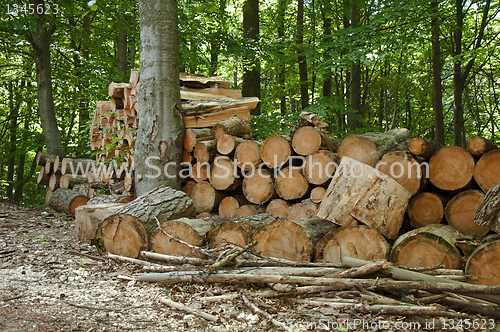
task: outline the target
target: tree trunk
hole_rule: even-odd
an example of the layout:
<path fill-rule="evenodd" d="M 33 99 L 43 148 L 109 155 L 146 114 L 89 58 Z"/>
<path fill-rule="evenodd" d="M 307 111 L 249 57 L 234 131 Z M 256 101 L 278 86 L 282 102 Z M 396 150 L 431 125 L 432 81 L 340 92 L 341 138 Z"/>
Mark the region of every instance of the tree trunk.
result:
<path fill-rule="evenodd" d="M 498 286 L 500 285 L 500 267 L 498 263 L 498 257 L 500 257 L 500 240 L 494 240 L 478 247 L 469 257 L 465 270 L 465 274 L 480 279 L 471 283 L 483 285 Z"/>
<path fill-rule="evenodd" d="M 500 167 L 500 149 L 496 149 L 483 154 L 477 163 L 474 170 L 474 178 L 477 183 L 480 187 L 485 193 L 494 185 L 500 183 L 500 175 L 498 171 Z"/>
<path fill-rule="evenodd" d="M 408 143 L 408 151 L 415 155 L 423 158 L 427 160 L 431 158 L 433 154 L 443 147 L 443 144 L 438 142 L 421 138 L 412 138 Z"/>
<path fill-rule="evenodd" d="M 303 39 L 304 19 L 304 0 L 298 0 L 297 21 L 297 28 L 296 43 L 297 47 L 299 72 L 300 84 L 301 106 L 302 110 L 309 106 L 308 83 L 307 63 L 307 59 L 304 53 Z"/>
<path fill-rule="evenodd" d="M 49 205 L 57 211 L 66 213 L 75 214 L 75 209 L 82 205 L 87 205 L 88 197 L 82 195 L 72 190 L 63 188 L 58 189 L 53 191 L 49 201 Z"/>
<path fill-rule="evenodd" d="M 465 188 L 471 183 L 473 175 L 475 164 L 473 157 L 466 149 L 456 146 L 445 146 L 432 156 L 429 162 L 429 180 L 434 186 L 440 189 L 450 191 L 457 191 Z"/>
<path fill-rule="evenodd" d="M 440 35 L 440 21 L 438 5 L 439 7 L 439 0 L 431 0 L 431 12 L 432 16 L 431 20 L 432 56 L 433 86 L 433 98 L 435 119 L 436 141 L 442 145 L 445 145 L 444 121 L 444 117 L 442 99 L 442 86 L 441 81 L 442 65 L 441 58 Z"/>
<path fill-rule="evenodd" d="M 500 185 L 493 185 L 488 191 L 481 206 L 477 209 L 475 214 L 474 221 L 477 224 L 493 231 L 500 234 Z"/>
<path fill-rule="evenodd" d="M 124 77 L 128 72 L 127 55 L 127 25 L 128 21 L 126 16 L 122 14 L 122 15 L 118 16 L 124 20 L 117 23 L 118 27 L 117 29 L 116 42 L 116 48 L 117 68 L 118 72 Z"/>
<path fill-rule="evenodd" d="M 184 136 L 184 127 L 179 88 L 179 48 L 177 6 L 177 2 L 173 0 L 163 0 L 157 1 L 141 0 L 139 4 L 141 37 L 141 80 L 139 92 L 139 102 L 141 106 L 140 117 L 134 156 L 135 166 L 135 190 L 136 196 L 140 196 L 161 184 L 177 189 L 181 189 L 181 180 L 179 176 Z M 168 167 L 169 162 L 174 167 Z"/>
<path fill-rule="evenodd" d="M 410 201 L 408 205 L 407 211 L 412 227 L 417 228 L 429 225 L 430 224 L 437 224 L 442 222 L 444 215 L 444 209 L 449 199 L 441 195 L 429 192 L 423 192 L 413 197 Z"/>
<path fill-rule="evenodd" d="M 38 107 L 42 127 L 48 154 L 63 155 L 61 139 L 61 135 L 59 131 L 56 119 L 53 99 L 52 88 L 51 66 L 50 45 L 51 36 L 56 29 L 51 23 L 47 29 L 44 15 L 37 15 L 36 28 L 30 34 L 28 38 L 33 48 L 33 55 L 35 62 L 38 93 Z M 33 4 L 35 8 L 38 6 L 43 6 L 43 1 L 37 0 L 30 0 L 30 4 Z"/>
<path fill-rule="evenodd" d="M 305 261 L 310 262 L 314 254 L 314 248 L 323 235 L 327 233 L 337 226 L 328 221 L 315 218 L 313 219 L 292 221 L 280 219 L 260 227 L 258 231 L 254 234 L 253 239 L 258 244 L 253 248 L 258 252 L 267 256 L 286 259 L 296 261 Z"/>
<path fill-rule="evenodd" d="M 242 88 L 242 97 L 256 97 L 260 98 L 260 62 L 257 54 L 254 54 L 253 59 L 244 59 L 244 68 Z M 245 38 L 252 39 L 257 44 L 259 41 L 259 0 L 245 0 L 243 7 L 243 35 Z M 254 115 L 260 115 L 260 105 L 258 105 L 250 112 Z"/>
<path fill-rule="evenodd" d="M 460 237 L 460 233 L 451 226 L 440 224 L 433 224 L 416 229 L 406 233 L 401 236 L 394 242 L 391 254 L 391 261 L 395 264 L 410 267 L 432 267 L 443 264 L 446 269 L 462 269 L 462 255 L 459 250 L 455 245 L 457 237 Z"/>
<path fill-rule="evenodd" d="M 348 120 L 349 130 L 353 131 L 361 125 L 358 118 L 362 116 L 361 109 L 361 70 L 360 61 L 356 59 L 356 60 L 351 61 L 350 69 L 351 75 L 350 84 L 350 100 L 349 100 L 351 109 L 348 114 Z M 359 14 L 360 16 L 359 8 L 357 4 L 357 0 L 350 1 L 351 5 L 351 28 L 355 29 L 359 27 Z M 357 50 L 356 41 L 352 40 L 351 52 L 353 53 Z"/>
<path fill-rule="evenodd" d="M 459 231 L 467 235 L 475 235 L 479 237 L 485 236 L 489 231 L 489 229 L 481 226 L 474 222 L 474 217 L 476 212 L 483 202 L 485 197 L 484 193 L 478 190 L 468 190 L 458 194 L 450 200 L 446 206 L 445 213 L 448 224 L 454 227 Z"/>
<path fill-rule="evenodd" d="M 373 261 L 387 258 L 390 251 L 390 246 L 383 236 L 374 229 L 364 225 L 358 225 L 339 228 L 329 232 L 320 240 L 316 246 L 315 262 L 322 263 L 329 263 L 342 265 L 343 257 L 350 257 Z"/>
<path fill-rule="evenodd" d="M 204 256 L 185 244 L 179 242 L 164 233 L 165 232 L 172 236 L 181 240 L 193 246 L 201 247 L 205 241 L 205 237 L 207 233 L 211 228 L 211 220 L 180 218 L 182 219 L 171 220 L 166 222 L 161 225 L 163 231 L 157 228 L 150 236 L 150 250 L 157 253 L 162 254 L 178 256 L 189 257 L 205 258 Z"/>
<path fill-rule="evenodd" d="M 77 238 L 80 242 L 91 244 L 94 241 L 99 224 L 107 217 L 115 212 L 125 204 L 113 203 L 101 203 L 99 204 L 91 204 L 79 206 L 75 211 L 75 230 Z M 106 196 L 106 195 L 97 196 L 97 197 Z"/>

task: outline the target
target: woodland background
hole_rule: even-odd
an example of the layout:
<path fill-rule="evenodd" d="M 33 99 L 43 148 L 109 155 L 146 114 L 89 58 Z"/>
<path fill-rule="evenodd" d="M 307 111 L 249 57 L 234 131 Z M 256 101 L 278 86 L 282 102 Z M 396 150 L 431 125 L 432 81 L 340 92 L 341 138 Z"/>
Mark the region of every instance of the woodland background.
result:
<path fill-rule="evenodd" d="M 500 39 L 499 4 L 494 1 L 457 1 L 283 0 L 264 1 L 252 0 L 178 0 L 181 62 L 181 71 L 208 76 L 217 75 L 232 82 L 232 87 L 242 89 L 244 96 L 260 96 L 261 102 L 252 117 L 255 139 L 289 132 L 288 123 L 294 123 L 301 110 L 318 113 L 330 123 L 330 131 L 339 137 L 369 131 L 383 131 L 398 127 L 408 128 L 416 136 L 440 141 L 447 144 L 464 146 L 470 136 L 480 135 L 495 142 L 500 134 L 498 104 L 500 89 Z M 93 158 L 89 145 L 89 128 L 96 101 L 108 99 L 109 82 L 127 82 L 131 68 L 139 69 L 140 46 L 138 4 L 136 0 L 103 1 L 59 0 L 57 15 L 41 15 L 20 11 L 15 15 L 7 11 L 20 2 L 3 0 L 0 8 L 0 195 L 23 205 L 33 205 L 43 203 L 45 188 L 37 185 L 32 175 L 37 169 L 33 160 L 37 152 L 46 147 L 41 123 L 54 116 L 64 155 Z M 30 0 L 33 5 L 45 4 L 53 6 L 52 1 Z"/>

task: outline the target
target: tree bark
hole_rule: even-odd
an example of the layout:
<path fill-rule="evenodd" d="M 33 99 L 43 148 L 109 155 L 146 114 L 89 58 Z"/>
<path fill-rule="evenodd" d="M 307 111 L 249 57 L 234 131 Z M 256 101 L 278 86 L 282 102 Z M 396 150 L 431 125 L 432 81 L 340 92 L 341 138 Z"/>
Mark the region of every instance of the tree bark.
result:
<path fill-rule="evenodd" d="M 179 88 L 179 47 L 177 5 L 177 0 L 161 0 L 157 1 L 143 0 L 139 3 L 141 38 L 141 80 L 139 94 L 139 102 L 141 106 L 141 116 L 138 127 L 134 158 L 135 164 L 135 192 L 137 197 L 162 184 L 177 189 L 181 189 L 181 180 L 179 176 L 184 136 L 184 127 Z M 169 162 L 174 167 L 168 167 Z"/>
<path fill-rule="evenodd" d="M 301 106 L 302 110 L 309 106 L 308 83 L 307 63 L 307 59 L 304 53 L 303 39 L 304 19 L 304 0 L 298 0 L 297 19 L 297 28 L 296 43 L 297 47 L 299 72 L 300 84 Z"/>
<path fill-rule="evenodd" d="M 436 141 L 443 145 L 445 144 L 444 123 L 444 117 L 442 99 L 442 85 L 441 81 L 442 65 L 441 58 L 440 35 L 440 21 L 438 5 L 439 5 L 439 0 L 431 0 L 431 11 L 432 19 L 431 17 L 432 59 L 433 83 L 433 98 L 435 119 Z"/>
<path fill-rule="evenodd" d="M 353 131 L 360 126 L 359 118 L 361 115 L 361 68 L 359 60 L 352 60 L 350 67 L 351 76 L 350 85 L 350 100 L 349 100 L 351 109 L 348 114 L 348 120 L 349 130 Z M 351 0 L 351 28 L 355 29 L 359 27 L 359 14 L 360 16 L 359 8 L 357 4 L 357 0 Z M 351 52 L 355 53 L 356 47 L 356 41 L 352 40 Z"/>
<path fill-rule="evenodd" d="M 488 191 L 481 206 L 477 209 L 474 218 L 474 222 L 479 225 L 487 228 L 497 233 L 500 233 L 500 185 L 493 185 Z"/>
<path fill-rule="evenodd" d="M 87 205 L 88 197 L 82 195 L 72 190 L 63 188 L 58 189 L 53 191 L 53 193 L 50 198 L 49 205 L 57 211 L 66 213 L 75 214 L 75 209 L 82 205 Z"/>
<path fill-rule="evenodd" d="M 458 194 L 447 203 L 445 211 L 445 215 L 449 225 L 453 226 L 459 231 L 467 235 L 474 235 L 478 237 L 484 237 L 490 230 L 474 222 L 474 219 L 476 212 L 483 202 L 485 197 L 484 192 L 477 190 L 468 190 Z"/>
<path fill-rule="evenodd" d="M 256 97 L 260 98 L 260 62 L 256 53 L 256 49 L 253 59 L 244 59 L 244 68 L 242 88 L 242 97 Z M 259 41 L 259 0 L 245 0 L 243 7 L 243 37 L 251 39 L 256 45 Z M 251 112 L 252 115 L 260 115 L 260 105 L 257 105 Z"/>

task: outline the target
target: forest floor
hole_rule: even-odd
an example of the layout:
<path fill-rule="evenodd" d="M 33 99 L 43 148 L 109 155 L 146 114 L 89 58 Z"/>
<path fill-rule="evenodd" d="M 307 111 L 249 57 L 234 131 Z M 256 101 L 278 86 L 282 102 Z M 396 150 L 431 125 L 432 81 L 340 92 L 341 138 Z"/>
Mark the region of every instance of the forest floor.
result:
<path fill-rule="evenodd" d="M 0 219 L 0 331 L 171 331 L 278 331 L 271 321 L 252 312 L 240 298 L 218 302 L 202 302 L 200 297 L 224 294 L 240 290 L 236 285 L 198 285 L 180 284 L 172 286 L 131 281 L 119 277 L 134 275 L 136 266 L 103 259 L 91 259 L 71 253 L 77 252 L 98 257 L 95 247 L 77 242 L 75 235 L 74 216 L 57 213 L 45 208 L 20 208 L 13 206 L 1 206 Z M 313 306 L 306 304 L 298 304 L 294 300 L 253 298 L 255 304 L 294 331 L 418 331 L 441 330 L 443 326 L 443 319 L 428 317 L 410 317 L 377 315 L 338 311 L 328 306 Z M 219 317 L 218 322 L 209 322 L 190 314 L 172 309 L 160 303 L 161 298 L 168 298 Z M 500 331 L 500 322 L 496 321 L 493 330 Z M 466 329 L 451 329 L 447 328 L 452 331 L 466 331 Z M 488 317 L 475 316 L 479 321 Z"/>

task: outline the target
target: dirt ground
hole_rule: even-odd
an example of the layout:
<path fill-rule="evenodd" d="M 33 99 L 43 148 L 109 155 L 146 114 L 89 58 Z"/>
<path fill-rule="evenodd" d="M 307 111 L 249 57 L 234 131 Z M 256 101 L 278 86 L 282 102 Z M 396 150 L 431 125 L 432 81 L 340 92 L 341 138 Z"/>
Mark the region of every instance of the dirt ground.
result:
<path fill-rule="evenodd" d="M 99 256 L 94 247 L 77 241 L 74 232 L 74 217 L 56 212 L 44 207 L 27 209 L 2 204 L 0 212 L 0 331 L 221 331 L 279 331 L 268 319 L 252 312 L 240 298 L 217 302 L 201 301 L 201 297 L 239 291 L 238 286 L 226 285 L 197 285 L 181 284 L 173 286 L 136 282 L 122 277 L 137 274 L 138 267 L 105 259 L 96 260 L 74 254 L 73 252 Z M 321 306 L 297 303 L 292 299 L 251 299 L 261 308 L 292 331 L 422 331 L 437 330 L 464 331 L 481 330 L 500 331 L 500 323 L 487 317 L 473 316 L 477 321 L 477 329 L 456 328 L 457 323 L 430 317 L 411 317 L 389 316 L 338 311 L 327 305 Z M 172 309 L 160 303 L 161 298 L 168 298 L 216 316 L 218 322 L 209 322 L 194 315 Z"/>

